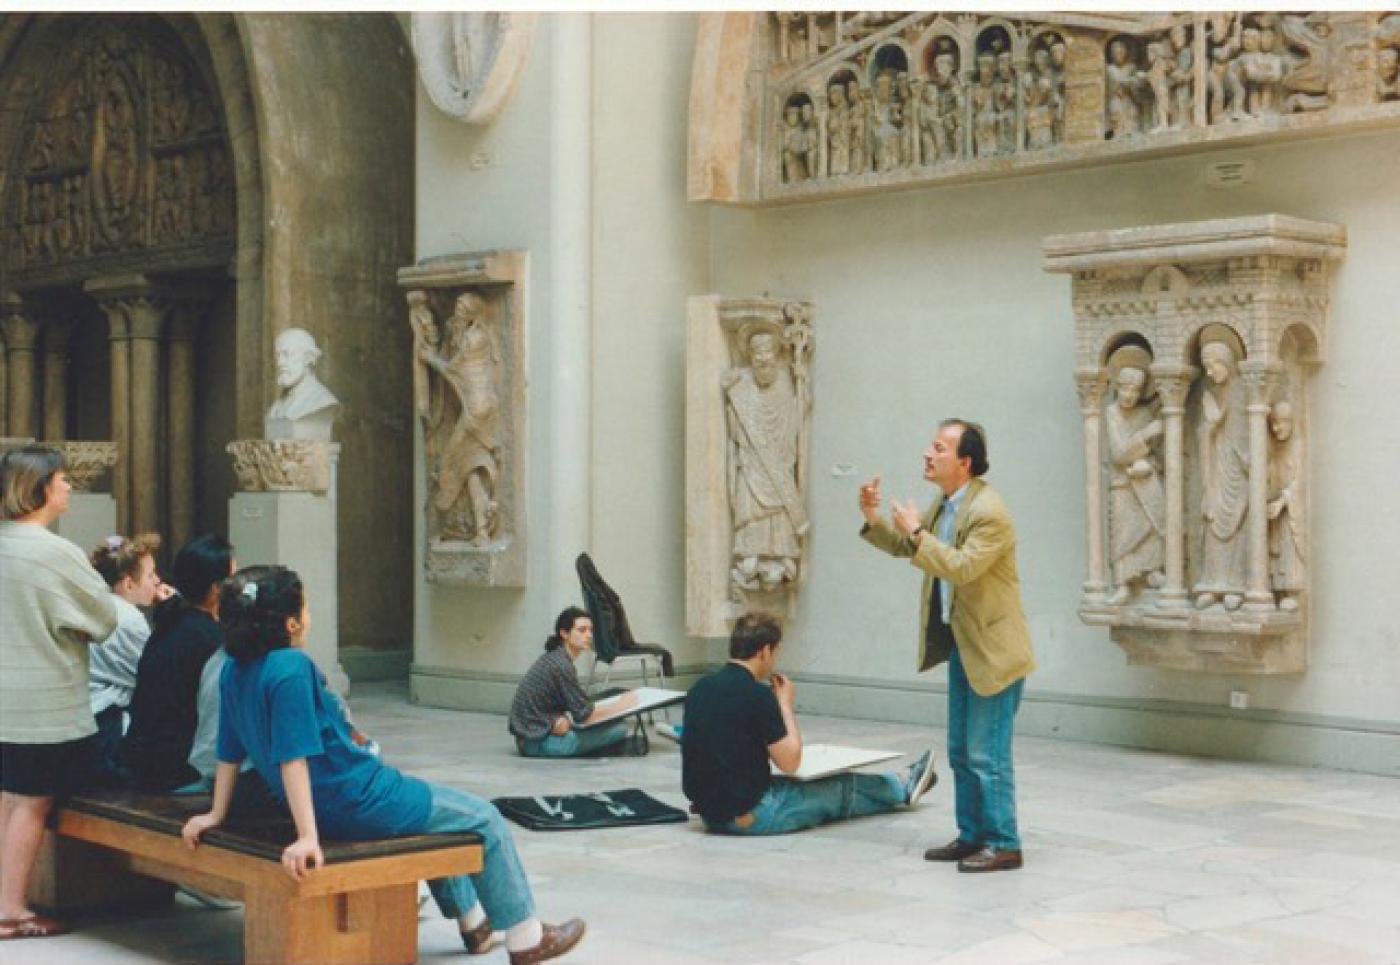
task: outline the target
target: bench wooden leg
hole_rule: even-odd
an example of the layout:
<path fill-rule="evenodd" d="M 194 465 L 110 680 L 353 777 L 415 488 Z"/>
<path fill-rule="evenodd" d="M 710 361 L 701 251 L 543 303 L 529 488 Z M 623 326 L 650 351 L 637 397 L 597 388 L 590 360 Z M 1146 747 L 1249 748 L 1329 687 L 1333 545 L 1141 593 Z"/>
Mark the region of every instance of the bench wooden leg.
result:
<path fill-rule="evenodd" d="M 129 870 L 128 856 L 100 846 L 45 832 L 30 881 L 29 900 L 36 907 L 53 914 L 64 915 L 98 908 L 155 909 L 172 902 L 174 885 Z"/>
<path fill-rule="evenodd" d="M 246 965 L 408 965 L 418 958 L 417 882 L 343 894 L 305 898 L 289 897 L 280 890 L 251 884 L 246 889 L 244 945 Z"/>

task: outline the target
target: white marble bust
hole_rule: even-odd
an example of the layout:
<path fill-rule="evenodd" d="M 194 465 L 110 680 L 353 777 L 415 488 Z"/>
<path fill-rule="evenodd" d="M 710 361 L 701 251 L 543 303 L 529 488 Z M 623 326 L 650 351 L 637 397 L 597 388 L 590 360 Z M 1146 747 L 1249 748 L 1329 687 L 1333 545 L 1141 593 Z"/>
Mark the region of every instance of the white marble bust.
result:
<path fill-rule="evenodd" d="M 311 334 L 302 328 L 289 328 L 279 334 L 275 343 L 275 357 L 276 373 L 280 394 L 268 410 L 265 419 L 265 437 L 269 439 L 303 439 L 330 441 L 332 424 L 339 411 L 338 400 L 315 375 L 313 369 L 322 354 Z"/>

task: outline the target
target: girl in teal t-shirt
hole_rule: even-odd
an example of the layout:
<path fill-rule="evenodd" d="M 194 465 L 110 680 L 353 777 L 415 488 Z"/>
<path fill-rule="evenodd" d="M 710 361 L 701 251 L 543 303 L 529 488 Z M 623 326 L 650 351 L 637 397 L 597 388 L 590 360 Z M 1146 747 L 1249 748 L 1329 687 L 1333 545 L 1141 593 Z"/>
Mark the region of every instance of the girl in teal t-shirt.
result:
<path fill-rule="evenodd" d="M 222 590 L 220 612 L 230 659 L 222 674 L 217 766 L 211 812 L 190 819 L 183 831 L 187 843 L 194 848 L 203 832 L 224 821 L 241 763 L 246 757 L 291 812 L 299 837 L 282 854 L 286 873 L 301 881 L 324 863 L 319 833 L 340 839 L 365 839 L 424 833 L 473 832 L 482 837 L 485 860 L 481 873 L 429 881 L 429 887 L 445 917 L 456 918 L 468 953 L 481 954 L 495 946 L 502 928 L 512 963 L 542 962 L 565 953 L 582 938 L 586 925 L 576 918 L 557 926 L 542 924 L 534 915 L 533 898 L 512 837 L 493 804 L 472 794 L 405 775 L 358 746 L 322 674 L 302 649 L 309 623 L 304 590 L 298 574 L 284 567 L 250 567 L 232 576 Z"/>

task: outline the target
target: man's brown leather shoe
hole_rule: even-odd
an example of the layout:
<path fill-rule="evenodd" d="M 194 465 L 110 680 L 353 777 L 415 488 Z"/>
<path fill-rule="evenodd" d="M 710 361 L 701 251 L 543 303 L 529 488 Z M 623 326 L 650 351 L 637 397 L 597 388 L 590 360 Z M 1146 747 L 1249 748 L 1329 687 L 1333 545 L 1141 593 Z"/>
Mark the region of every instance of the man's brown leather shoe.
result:
<path fill-rule="evenodd" d="M 474 929 L 461 931 L 462 938 L 468 954 L 479 955 L 489 952 L 496 944 L 498 935 L 494 930 L 488 917 Z"/>
<path fill-rule="evenodd" d="M 943 846 L 927 849 L 924 854 L 924 859 L 928 861 L 945 862 L 959 861 L 982 850 L 981 845 L 964 841 L 959 838 Z"/>
<path fill-rule="evenodd" d="M 556 926 L 547 924 L 543 925 L 543 935 L 541 941 L 532 948 L 517 952 L 513 951 L 509 953 L 510 965 L 533 965 L 561 956 L 573 948 L 583 938 L 587 926 L 583 920 L 575 918 Z"/>
<path fill-rule="evenodd" d="M 958 864 L 958 871 L 972 873 L 1019 869 L 1023 866 L 1022 850 L 994 850 L 990 848 L 981 848 L 976 853 L 962 859 Z"/>

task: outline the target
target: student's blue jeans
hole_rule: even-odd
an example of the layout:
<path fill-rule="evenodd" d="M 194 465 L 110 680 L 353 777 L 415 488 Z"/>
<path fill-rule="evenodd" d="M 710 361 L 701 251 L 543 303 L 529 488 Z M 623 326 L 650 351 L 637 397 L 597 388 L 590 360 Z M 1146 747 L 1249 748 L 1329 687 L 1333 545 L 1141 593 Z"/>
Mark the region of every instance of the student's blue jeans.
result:
<path fill-rule="evenodd" d="M 549 734 L 541 739 L 523 739 L 517 741 L 521 754 L 528 757 L 559 758 L 579 756 L 618 742 L 628 736 L 630 725 L 626 720 L 582 730 L 573 726 L 563 735 Z"/>
<path fill-rule="evenodd" d="M 751 813 L 753 822 L 744 827 L 733 821 L 707 825 L 713 832 L 737 835 L 770 835 L 790 833 L 833 821 L 888 812 L 905 804 L 907 793 L 903 780 L 892 772 L 873 774 L 847 772 L 807 782 L 780 777 L 775 778 Z"/>
<path fill-rule="evenodd" d="M 428 886 L 443 915 L 455 919 L 465 915 L 479 899 L 494 929 L 507 929 L 534 916 L 532 893 L 509 829 L 497 808 L 484 798 L 429 781 L 432 807 L 428 822 L 421 833 L 474 832 L 482 837 L 484 857 L 482 872 L 469 876 L 455 876 L 428 881 Z"/>
<path fill-rule="evenodd" d="M 1021 698 L 1024 680 L 1019 680 L 991 697 L 980 696 L 970 687 L 956 645 L 949 658 L 948 721 L 948 757 L 955 779 L 955 809 L 960 841 L 989 847 L 995 850 L 1019 850 L 1021 845 L 1017 827 L 1012 742 L 1014 720 Z"/>

